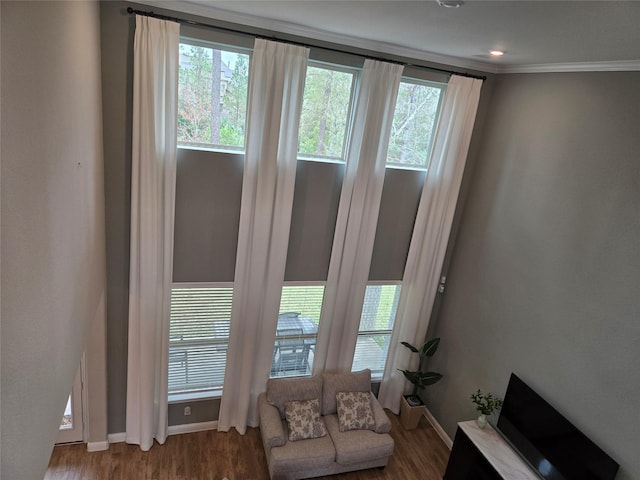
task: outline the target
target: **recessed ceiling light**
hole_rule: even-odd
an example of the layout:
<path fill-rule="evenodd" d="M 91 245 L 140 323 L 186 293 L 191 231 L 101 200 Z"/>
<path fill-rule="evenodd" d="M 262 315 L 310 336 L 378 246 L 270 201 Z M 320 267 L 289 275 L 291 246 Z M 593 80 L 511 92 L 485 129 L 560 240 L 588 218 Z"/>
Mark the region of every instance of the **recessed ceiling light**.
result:
<path fill-rule="evenodd" d="M 498 57 L 502 56 L 504 55 L 504 51 L 498 50 L 492 50 L 489 52 L 491 56 Z"/>
<path fill-rule="evenodd" d="M 464 0 L 436 0 L 438 4 L 439 5 L 443 7 L 450 8 L 458 8 L 464 4 Z"/>

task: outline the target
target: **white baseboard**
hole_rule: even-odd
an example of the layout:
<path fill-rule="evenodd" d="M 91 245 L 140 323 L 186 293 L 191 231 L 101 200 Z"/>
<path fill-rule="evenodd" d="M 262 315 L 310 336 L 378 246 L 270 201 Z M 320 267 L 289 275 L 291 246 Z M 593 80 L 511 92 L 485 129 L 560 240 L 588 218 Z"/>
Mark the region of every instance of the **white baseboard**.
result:
<path fill-rule="evenodd" d="M 186 424 L 170 426 L 168 428 L 168 435 L 173 435 L 198 432 L 209 430 L 216 430 L 218 425 L 218 421 L 206 421 L 208 422 L 203 422 Z"/>
<path fill-rule="evenodd" d="M 87 451 L 90 452 L 94 452 L 108 450 L 109 448 L 109 441 L 101 441 L 99 442 L 88 442 L 87 445 Z"/>
<path fill-rule="evenodd" d="M 218 421 L 209 421 L 207 422 L 203 422 L 170 426 L 168 428 L 167 435 L 173 435 L 210 430 L 217 430 Z M 120 443 L 126 441 L 126 432 L 120 432 L 122 433 L 108 434 L 108 442 L 96 442 L 99 443 L 106 443 L 107 447 L 103 449 L 108 449 L 108 445 L 112 443 Z"/>
<path fill-rule="evenodd" d="M 114 443 L 120 443 L 125 442 L 126 438 L 126 436 L 125 432 L 120 432 L 122 433 L 109 434 L 108 437 L 108 442 L 109 444 Z"/>
<path fill-rule="evenodd" d="M 424 415 L 429 422 L 433 427 L 450 451 L 452 448 L 453 442 L 438 422 L 428 409 L 426 409 Z"/>

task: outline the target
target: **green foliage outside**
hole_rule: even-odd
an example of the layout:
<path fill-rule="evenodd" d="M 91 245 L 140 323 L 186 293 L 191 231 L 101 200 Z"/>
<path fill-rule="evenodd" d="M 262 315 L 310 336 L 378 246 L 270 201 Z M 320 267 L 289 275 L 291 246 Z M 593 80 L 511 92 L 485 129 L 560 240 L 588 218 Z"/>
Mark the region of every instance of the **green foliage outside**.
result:
<path fill-rule="evenodd" d="M 244 147 L 245 137 L 249 67 L 249 55 L 221 51 L 205 47 L 180 44 L 178 131 L 178 140 L 184 143 L 225 146 L 239 148 Z M 304 156 L 337 159 L 343 159 L 354 74 L 310 66 L 307 71 L 299 131 L 299 153 Z"/>
<path fill-rule="evenodd" d="M 378 285 L 367 287 L 367 294 L 365 301 L 364 325 L 361 326 L 361 330 L 391 330 L 393 326 L 399 293 L 399 285 Z M 293 311 L 298 312 L 304 317 L 310 318 L 317 325 L 320 319 L 324 290 L 324 286 L 285 286 L 282 291 L 280 313 Z M 371 307 L 367 311 L 366 306 Z"/>
<path fill-rule="evenodd" d="M 245 143 L 246 118 L 249 69 L 249 55 L 186 44 L 180 44 L 180 54 L 178 107 L 178 140 L 183 143 L 202 145 L 211 145 L 242 149 Z M 310 65 L 307 69 L 299 129 L 298 152 L 301 157 L 320 158 L 344 160 L 346 140 L 355 79 L 355 73 Z M 405 81 L 400 84 L 389 143 L 387 163 L 393 165 L 427 167 L 442 89 L 436 86 Z"/>
<path fill-rule="evenodd" d="M 305 156 L 340 159 L 344 158 L 344 148 L 354 74 L 310 66 L 307 69 L 299 131 L 299 154 Z"/>
<path fill-rule="evenodd" d="M 396 285 L 371 285 L 367 287 L 367 292 L 365 296 L 365 304 L 363 311 L 360 330 L 392 330 L 394 322 L 400 291 L 400 286 Z"/>
<path fill-rule="evenodd" d="M 178 107 L 178 140 L 185 143 L 200 144 L 208 144 L 239 148 L 244 148 L 247 101 L 249 56 L 245 54 L 240 54 L 180 43 L 180 51 Z"/>
<path fill-rule="evenodd" d="M 313 286 L 284 286 L 282 291 L 280 309 L 280 313 L 289 312 L 299 312 L 301 316 L 309 318 L 317 325 L 319 324 L 322 305 L 322 301 L 324 292 L 324 286 L 319 285 Z"/>
<path fill-rule="evenodd" d="M 405 165 L 426 167 L 431 148 L 432 138 L 438 112 L 439 101 L 442 90 L 436 87 L 414 83 L 402 82 L 400 85 L 392 127 L 387 158 L 387 163 Z"/>

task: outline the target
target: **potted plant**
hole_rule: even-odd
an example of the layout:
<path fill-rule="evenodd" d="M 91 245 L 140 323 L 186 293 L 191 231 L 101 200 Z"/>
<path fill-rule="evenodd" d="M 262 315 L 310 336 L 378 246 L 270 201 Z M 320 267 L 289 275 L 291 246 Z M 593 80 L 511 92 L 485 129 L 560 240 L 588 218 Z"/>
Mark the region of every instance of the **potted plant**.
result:
<path fill-rule="evenodd" d="M 490 391 L 486 394 L 482 393 L 480 389 L 475 393 L 471 393 L 471 398 L 476 407 L 476 410 L 480 412 L 480 414 L 476 422 L 480 428 L 484 428 L 487 423 L 487 416 L 489 416 L 495 411 L 501 408 L 503 401 L 500 397 L 493 395 Z"/>
<path fill-rule="evenodd" d="M 428 371 L 424 372 L 420 370 L 425 357 L 429 357 L 433 356 L 437 349 L 441 338 L 436 338 L 424 342 L 420 347 L 416 347 L 406 342 L 401 342 L 401 344 L 419 355 L 418 371 L 401 370 L 408 381 L 414 385 L 412 394 L 403 396 L 401 400 L 401 422 L 406 430 L 415 429 L 417 426 L 426 408 L 419 395 L 420 390 L 429 385 L 435 384 L 444 376 L 440 373 Z"/>

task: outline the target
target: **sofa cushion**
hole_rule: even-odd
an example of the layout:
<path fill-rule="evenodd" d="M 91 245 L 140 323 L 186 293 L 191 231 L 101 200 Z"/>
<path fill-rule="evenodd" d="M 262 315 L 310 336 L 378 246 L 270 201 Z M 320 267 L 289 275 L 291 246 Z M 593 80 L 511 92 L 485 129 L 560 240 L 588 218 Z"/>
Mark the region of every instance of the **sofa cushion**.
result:
<path fill-rule="evenodd" d="M 319 375 L 307 378 L 295 378 L 273 379 L 268 380 L 267 385 L 267 402 L 272 405 L 277 407 L 280 413 L 281 418 L 285 419 L 285 406 L 287 402 L 316 399 L 320 399 L 322 395 L 322 376 Z"/>
<path fill-rule="evenodd" d="M 323 380 L 322 393 L 322 415 L 328 415 L 337 413 L 336 394 L 339 392 L 369 392 L 371 389 L 371 372 L 368 368 L 359 372 L 345 373 L 322 373 Z"/>
<path fill-rule="evenodd" d="M 283 446 L 277 447 L 273 447 L 270 452 L 271 457 L 270 462 L 270 470 L 274 472 L 279 472 L 317 469 L 331 465 L 335 460 L 335 450 L 334 445 L 329 434 L 323 437 L 314 439 L 307 439 L 294 442 L 288 442 Z"/>
<path fill-rule="evenodd" d="M 327 433 L 325 426 L 320 416 L 320 402 L 318 398 L 310 400 L 287 402 L 285 406 L 285 414 L 289 431 L 289 441 L 296 441 L 311 438 L 317 438 L 325 436 Z"/>
<path fill-rule="evenodd" d="M 329 415 L 324 418 L 327 429 L 335 447 L 336 453 L 336 462 L 342 465 L 349 465 L 388 457 L 393 454 L 394 444 L 393 438 L 387 433 L 379 434 L 369 430 L 355 430 L 340 432 L 337 415 Z"/>
<path fill-rule="evenodd" d="M 370 392 L 338 392 L 336 396 L 337 404 L 337 413 L 339 421 L 339 427 L 341 432 L 352 430 L 366 429 L 375 430 L 375 421 L 371 405 L 371 396 Z"/>

